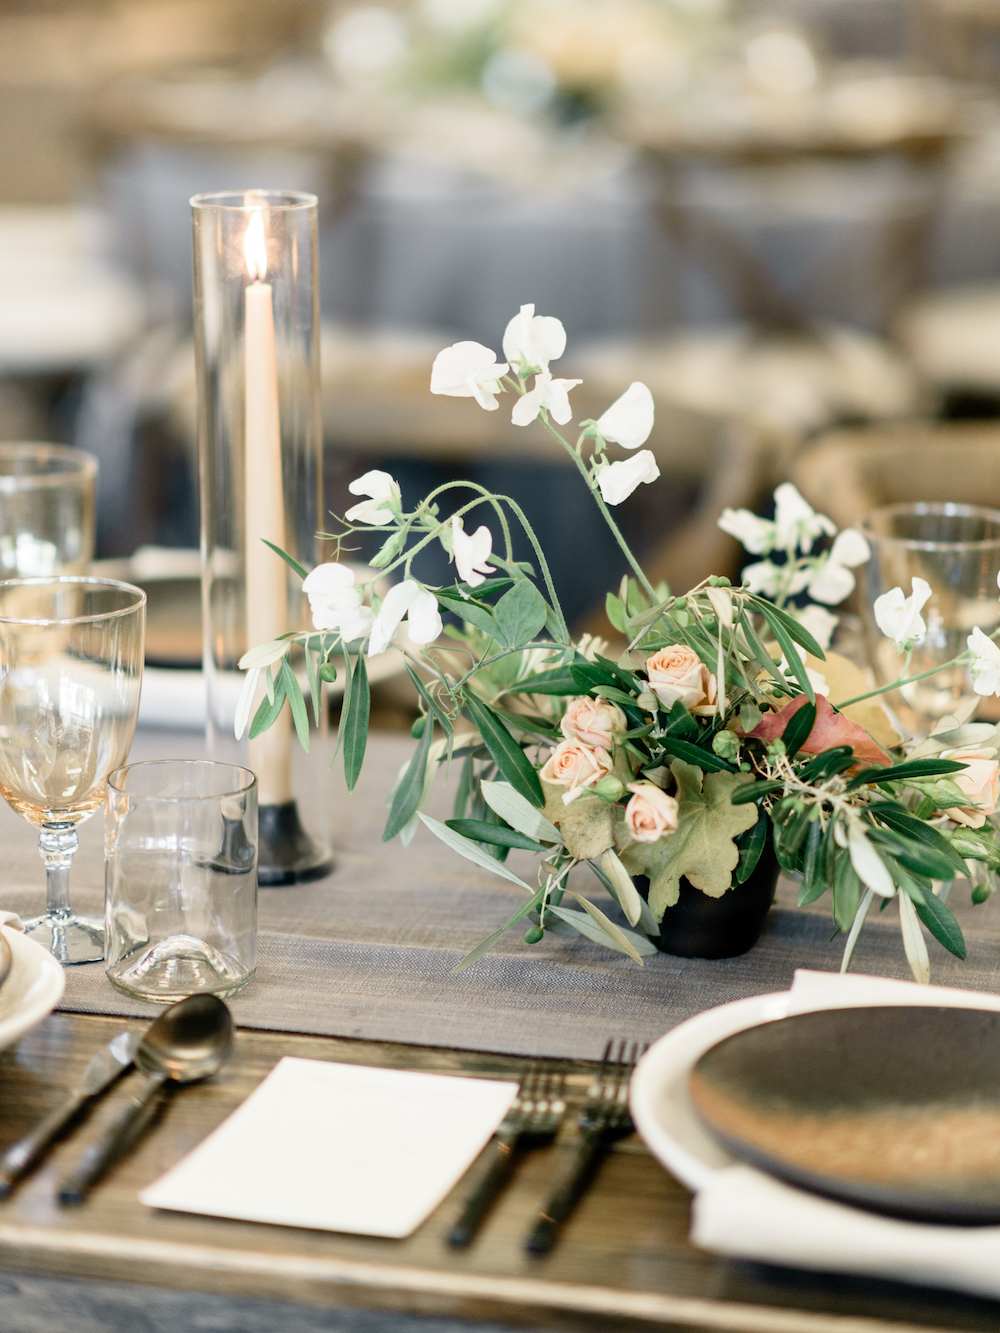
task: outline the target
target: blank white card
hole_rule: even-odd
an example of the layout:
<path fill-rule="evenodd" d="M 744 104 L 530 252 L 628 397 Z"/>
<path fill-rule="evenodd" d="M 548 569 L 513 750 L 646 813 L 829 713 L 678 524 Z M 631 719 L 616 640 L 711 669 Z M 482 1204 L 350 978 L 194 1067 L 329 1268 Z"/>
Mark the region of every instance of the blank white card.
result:
<path fill-rule="evenodd" d="M 499 1125 L 517 1094 L 516 1083 L 366 1067 L 284 1057 L 251 1096 L 190 1154 L 138 1196 L 152 1207 L 253 1221 L 398 1238 L 411 1234 L 462 1177 Z"/>

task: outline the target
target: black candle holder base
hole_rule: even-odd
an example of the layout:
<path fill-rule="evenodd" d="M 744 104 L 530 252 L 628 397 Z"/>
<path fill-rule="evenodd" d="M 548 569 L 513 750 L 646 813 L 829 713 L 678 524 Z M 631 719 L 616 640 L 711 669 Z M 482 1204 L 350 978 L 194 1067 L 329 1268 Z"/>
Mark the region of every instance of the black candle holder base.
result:
<path fill-rule="evenodd" d="M 258 884 L 263 887 L 287 886 L 324 877 L 333 869 L 333 857 L 305 831 L 300 819 L 296 802 L 292 800 L 284 803 L 261 805 L 258 812 Z"/>

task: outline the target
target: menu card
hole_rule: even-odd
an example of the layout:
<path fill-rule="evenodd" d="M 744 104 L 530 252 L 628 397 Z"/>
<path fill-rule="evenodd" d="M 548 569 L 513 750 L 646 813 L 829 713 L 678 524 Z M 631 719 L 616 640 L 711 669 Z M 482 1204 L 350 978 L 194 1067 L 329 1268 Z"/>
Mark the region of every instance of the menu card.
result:
<path fill-rule="evenodd" d="M 153 1207 L 245 1220 L 397 1238 L 411 1234 L 462 1177 L 497 1128 L 517 1095 L 517 1083 L 377 1068 L 285 1057 L 241 1106 L 181 1162 L 139 1194 L 142 1202 Z"/>

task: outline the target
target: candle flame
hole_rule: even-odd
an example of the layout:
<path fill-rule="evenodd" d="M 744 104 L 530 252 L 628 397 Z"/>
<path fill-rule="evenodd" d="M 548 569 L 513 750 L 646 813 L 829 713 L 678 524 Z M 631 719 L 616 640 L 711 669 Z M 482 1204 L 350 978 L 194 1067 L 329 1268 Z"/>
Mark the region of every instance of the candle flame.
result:
<path fill-rule="evenodd" d="M 251 281 L 261 281 L 266 277 L 267 267 L 267 259 L 262 210 L 256 209 L 253 213 L 251 220 L 244 234 L 243 248 L 247 271 Z"/>

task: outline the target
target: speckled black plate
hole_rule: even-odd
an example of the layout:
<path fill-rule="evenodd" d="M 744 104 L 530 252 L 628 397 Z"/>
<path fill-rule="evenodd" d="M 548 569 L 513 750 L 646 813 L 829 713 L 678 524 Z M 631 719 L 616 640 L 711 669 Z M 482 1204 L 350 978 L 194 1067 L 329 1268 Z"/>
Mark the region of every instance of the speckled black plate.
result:
<path fill-rule="evenodd" d="M 734 1155 L 794 1185 L 871 1210 L 927 1221 L 973 1224 L 1000 1223 L 1000 1012 L 946 1007 L 882 1006 L 813 1012 L 766 1023 L 731 1036 L 707 1051 L 692 1069 L 690 1091 L 695 1108 L 707 1126 Z"/>

